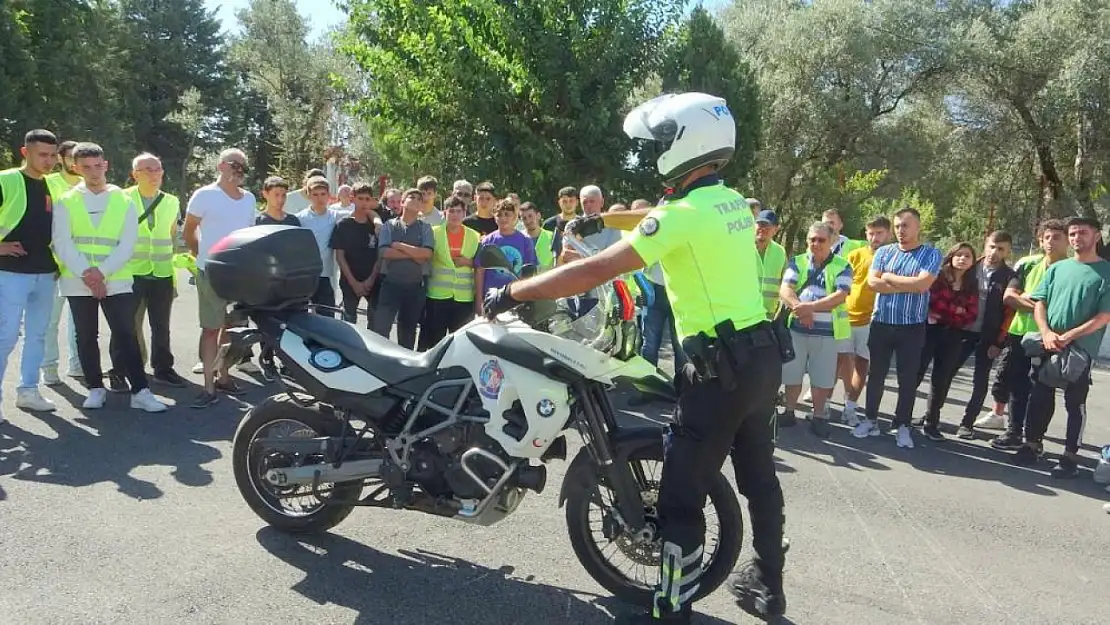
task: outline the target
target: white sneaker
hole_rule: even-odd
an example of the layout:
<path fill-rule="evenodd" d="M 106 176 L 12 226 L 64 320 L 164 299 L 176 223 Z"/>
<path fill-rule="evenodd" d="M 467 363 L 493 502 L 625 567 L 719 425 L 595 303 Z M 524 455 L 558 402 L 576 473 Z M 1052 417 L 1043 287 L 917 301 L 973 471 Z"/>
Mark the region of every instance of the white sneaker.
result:
<path fill-rule="evenodd" d="M 104 388 L 97 388 L 93 389 L 90 389 L 88 396 L 82 405 L 82 409 L 99 409 L 104 407 L 107 399 L 107 390 Z"/>
<path fill-rule="evenodd" d="M 857 438 L 863 439 L 872 436 L 878 436 L 881 434 L 878 427 L 877 423 L 865 418 L 859 420 L 859 422 L 852 431 L 852 435 Z"/>
<path fill-rule="evenodd" d="M 907 426 L 900 426 L 897 431 L 896 436 L 896 440 L 897 446 L 901 448 L 912 449 L 914 448 L 914 442 L 911 431 L 911 428 Z"/>
<path fill-rule="evenodd" d="M 61 380 L 58 374 L 58 371 L 56 367 L 47 367 L 42 369 L 42 381 L 47 386 L 55 386 L 61 384 Z"/>
<path fill-rule="evenodd" d="M 242 372 L 249 374 L 258 374 L 262 373 L 261 368 L 255 363 L 253 361 L 247 360 L 236 365 L 236 369 Z"/>
<path fill-rule="evenodd" d="M 75 368 L 70 366 L 67 371 L 66 376 L 73 378 L 84 378 L 84 374 L 83 370 L 79 367 Z"/>
<path fill-rule="evenodd" d="M 841 422 L 853 428 L 859 425 L 860 421 L 857 414 L 857 405 L 853 403 L 847 402 L 846 403 L 841 415 Z"/>
<path fill-rule="evenodd" d="M 204 362 L 199 362 L 195 364 L 191 370 L 193 374 L 204 374 Z"/>
<path fill-rule="evenodd" d="M 812 390 L 807 390 L 806 392 L 801 399 L 802 402 L 812 404 Z"/>
<path fill-rule="evenodd" d="M 1103 506 L 1104 511 L 1110 514 L 1110 503 L 1108 503 Z M 4 422 L 3 421 L 1 416 L 0 419 L 0 423 Z M 1110 489 L 1108 489 L 1108 492 L 1110 492 Z"/>
<path fill-rule="evenodd" d="M 1005 430 L 1007 425 L 1005 416 L 997 414 L 993 412 L 980 418 L 974 423 L 974 428 L 997 430 Z"/>
<path fill-rule="evenodd" d="M 150 413 L 164 412 L 168 407 L 156 398 L 149 389 L 144 389 L 131 396 L 130 404 L 131 408 L 138 408 Z"/>
<path fill-rule="evenodd" d="M 30 388 L 26 389 L 17 389 L 17 393 L 16 406 L 23 409 L 34 412 L 51 412 L 56 410 L 56 406 L 53 402 L 42 397 L 37 388 Z"/>

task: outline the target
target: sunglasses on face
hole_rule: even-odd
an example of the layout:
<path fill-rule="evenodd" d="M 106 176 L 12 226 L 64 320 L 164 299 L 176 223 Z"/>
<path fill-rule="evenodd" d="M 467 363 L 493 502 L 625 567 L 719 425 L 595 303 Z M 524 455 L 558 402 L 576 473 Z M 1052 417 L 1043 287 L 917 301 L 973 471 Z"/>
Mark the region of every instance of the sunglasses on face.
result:
<path fill-rule="evenodd" d="M 472 193 L 462 192 L 456 192 L 455 196 L 462 198 L 468 198 L 472 197 Z"/>
<path fill-rule="evenodd" d="M 248 167 L 243 163 L 236 161 L 225 161 L 229 168 L 236 173 L 243 174 L 248 171 Z"/>

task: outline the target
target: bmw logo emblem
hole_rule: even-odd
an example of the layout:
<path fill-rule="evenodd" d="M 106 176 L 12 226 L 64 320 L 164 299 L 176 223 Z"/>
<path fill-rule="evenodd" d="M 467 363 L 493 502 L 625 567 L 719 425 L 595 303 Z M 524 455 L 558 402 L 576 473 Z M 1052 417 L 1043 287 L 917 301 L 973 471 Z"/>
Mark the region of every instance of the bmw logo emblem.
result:
<path fill-rule="evenodd" d="M 554 402 L 549 399 L 543 399 L 537 403 L 536 409 L 540 416 L 545 418 L 550 417 L 555 413 L 556 407 Z"/>

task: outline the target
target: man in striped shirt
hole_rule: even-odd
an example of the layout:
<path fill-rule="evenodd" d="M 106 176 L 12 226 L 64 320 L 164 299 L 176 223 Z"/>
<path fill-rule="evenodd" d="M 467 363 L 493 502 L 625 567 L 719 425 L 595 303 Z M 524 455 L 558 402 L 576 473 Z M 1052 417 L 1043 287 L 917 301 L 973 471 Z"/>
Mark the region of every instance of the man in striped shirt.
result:
<path fill-rule="evenodd" d="M 865 417 L 852 432 L 858 438 L 880 435 L 877 418 L 892 357 L 897 358 L 898 398 L 893 423 L 898 447 L 913 448 L 914 444 L 910 429 L 920 363 L 920 354 L 924 345 L 930 286 L 937 277 L 941 263 L 941 254 L 935 247 L 920 242 L 920 214 L 914 208 L 904 208 L 895 214 L 894 225 L 897 242 L 880 248 L 876 251 L 867 283 L 877 294 L 869 338 L 870 368 L 867 384 Z"/>

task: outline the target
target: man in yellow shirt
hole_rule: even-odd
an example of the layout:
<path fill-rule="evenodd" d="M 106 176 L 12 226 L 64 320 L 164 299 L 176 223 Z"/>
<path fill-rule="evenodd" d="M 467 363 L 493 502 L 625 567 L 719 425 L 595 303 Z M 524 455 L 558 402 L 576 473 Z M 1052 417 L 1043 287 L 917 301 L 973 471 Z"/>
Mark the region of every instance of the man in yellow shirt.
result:
<path fill-rule="evenodd" d="M 851 327 L 851 337 L 843 342 L 840 347 L 841 362 L 839 367 L 840 377 L 844 384 L 846 398 L 841 421 L 854 428 L 859 421 L 856 415 L 858 399 L 866 383 L 870 354 L 868 348 L 870 325 L 877 293 L 866 283 L 875 251 L 890 239 L 891 223 L 886 216 L 878 216 L 866 223 L 866 237 L 868 245 L 856 249 L 846 254 L 846 259 L 852 268 L 853 282 L 851 291 L 845 303 Z"/>

